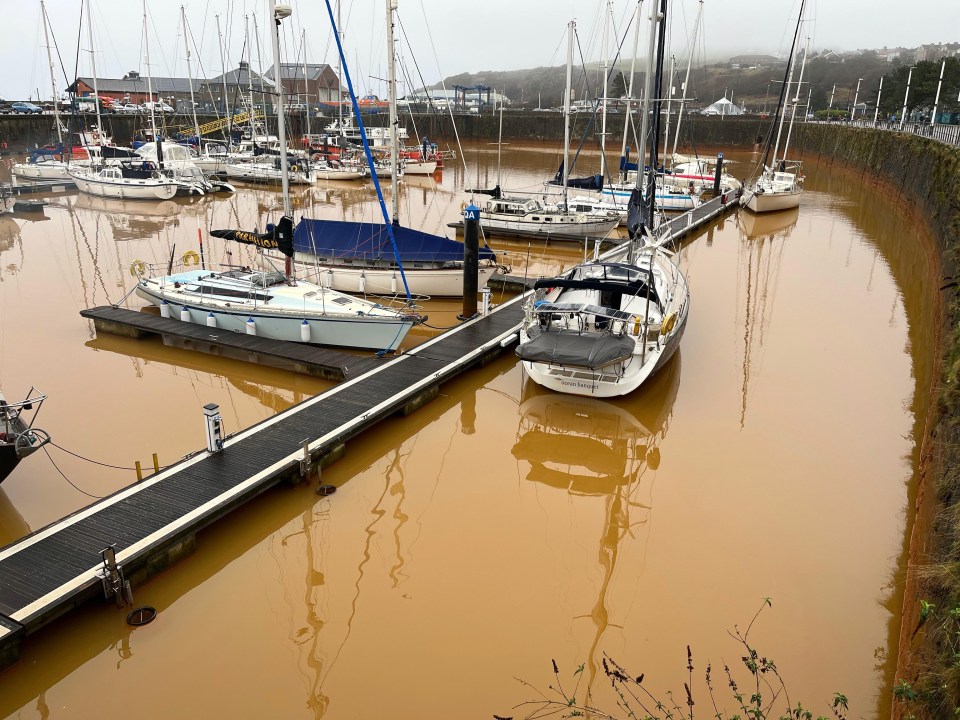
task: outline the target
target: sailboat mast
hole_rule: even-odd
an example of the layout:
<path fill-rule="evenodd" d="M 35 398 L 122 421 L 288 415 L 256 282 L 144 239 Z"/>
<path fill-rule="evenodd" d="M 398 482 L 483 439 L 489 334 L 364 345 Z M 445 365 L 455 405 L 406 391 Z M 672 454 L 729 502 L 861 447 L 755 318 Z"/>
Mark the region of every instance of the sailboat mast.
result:
<path fill-rule="evenodd" d="M 641 130 L 639 139 L 638 158 L 638 167 L 636 183 L 636 188 L 643 188 L 644 161 L 642 148 L 645 144 L 649 126 L 650 100 L 652 90 L 654 57 L 656 46 L 657 26 L 659 17 L 659 13 L 654 0 L 651 4 L 650 19 L 650 26 L 648 48 L 647 63 L 645 75 L 641 122 Z"/>
<path fill-rule="evenodd" d="M 250 42 L 249 23 L 249 16 L 245 16 L 245 43 L 248 55 L 247 69 L 248 75 L 248 111 L 251 139 L 253 143 L 254 151 L 256 153 L 256 129 L 254 107 L 252 77 L 252 47 Z M 275 63 L 275 81 L 281 84 L 282 70 L 279 64 Z"/>
<path fill-rule="evenodd" d="M 184 6 L 181 4 L 181 14 L 184 33 L 184 37 L 186 54 L 186 62 L 188 74 L 188 80 L 190 87 L 190 93 L 191 109 L 195 132 L 197 137 L 197 146 L 199 151 L 201 142 L 199 125 L 196 112 L 196 107 L 190 58 L 191 57 L 188 32 Z"/>
<path fill-rule="evenodd" d="M 62 131 L 59 114 L 59 103 L 56 86 L 54 65 L 53 63 L 48 28 L 48 20 L 45 8 L 45 2 L 41 0 L 41 13 L 43 17 L 44 27 L 44 32 L 51 78 L 51 84 L 54 107 L 54 113 L 58 139 L 62 151 L 63 142 Z"/>
<path fill-rule="evenodd" d="M 628 139 L 628 133 L 632 117 L 632 113 L 631 102 L 633 98 L 636 57 L 639 41 L 639 33 L 641 16 L 642 0 L 638 0 L 634 18 L 635 27 L 630 72 L 630 78 L 629 85 L 627 89 L 627 103 L 624 120 L 624 130 L 621 151 L 620 155 L 624 162 L 626 161 L 626 151 Z M 622 183 L 626 178 L 626 170 L 624 167 L 620 174 L 620 179 Z"/>
<path fill-rule="evenodd" d="M 576 26 L 576 22 L 572 19 L 568 24 L 568 46 L 564 103 L 564 152 L 562 180 L 564 199 L 565 204 L 567 199 L 569 172 L 570 119 L 571 104 L 572 65 L 573 57 L 574 35 Z"/>
<path fill-rule="evenodd" d="M 688 51 L 688 61 L 682 91 L 682 95 L 674 139 L 672 154 L 676 155 L 677 148 L 683 112 L 685 106 L 693 57 L 702 16 L 703 6 L 703 0 L 699 0 L 699 6 L 693 34 Z"/>
<path fill-rule="evenodd" d="M 88 28 L 88 33 L 90 48 L 94 94 L 96 98 L 95 106 L 97 123 L 97 129 L 101 137 L 103 136 L 101 121 L 100 102 L 97 84 L 97 75 L 93 39 L 93 25 L 92 12 L 90 0 L 87 0 Z M 97 144 L 103 144 L 101 139 Z"/>
<path fill-rule="evenodd" d="M 388 65 L 388 89 L 390 132 L 391 144 L 390 148 L 391 166 L 391 219 L 393 224 L 398 224 L 398 207 L 399 201 L 398 194 L 398 123 L 395 68 L 394 24 L 393 13 L 397 6 L 397 0 L 386 0 L 386 18 Z"/>
<path fill-rule="evenodd" d="M 147 84 L 149 100 L 151 129 L 153 133 L 158 153 L 158 164 L 162 170 L 163 164 L 163 160 L 161 144 L 161 140 L 157 132 L 155 117 L 151 77 L 152 77 L 150 61 L 149 50 L 147 15 L 147 7 L 146 0 L 143 0 L 144 36 L 145 59 L 147 74 Z"/>
<path fill-rule="evenodd" d="M 306 132 L 308 139 L 311 134 L 310 113 L 307 68 L 307 55 L 306 30 L 304 29 L 302 33 L 302 40 L 304 57 L 303 58 L 304 80 L 304 101 L 306 117 Z"/>
<path fill-rule="evenodd" d="M 279 30 L 280 20 L 290 14 L 290 6 L 283 6 L 279 11 L 274 0 L 269 0 L 270 17 L 273 22 L 273 30 L 271 34 L 274 66 L 277 70 L 274 79 L 276 83 L 278 134 L 280 154 L 282 189 L 284 212 L 284 216 L 292 216 L 289 192 L 289 184 L 287 158 L 286 135 L 283 113 L 284 102 L 283 97 L 283 86 L 280 69 Z"/>
<path fill-rule="evenodd" d="M 605 178 L 607 174 L 605 148 L 607 133 L 606 129 L 607 121 L 609 74 L 609 28 L 613 21 L 612 0 L 607 0 L 607 6 L 604 20 L 603 47 L 602 51 L 604 64 L 601 124 L 600 147 L 601 154 L 600 161 L 600 175 Z"/>
<path fill-rule="evenodd" d="M 809 47 L 809 36 L 805 45 L 803 57 L 801 62 L 800 73 L 797 83 L 796 92 L 793 96 L 792 105 L 791 116 L 783 152 L 783 160 L 787 159 L 788 150 L 792 133 L 792 129 L 795 118 L 799 96 L 802 87 L 804 71 Z"/>
<path fill-rule="evenodd" d="M 773 164 L 776 164 L 784 115 L 783 110 L 784 100 L 787 96 L 792 77 L 796 47 L 805 6 L 805 0 L 801 0 L 801 4 L 796 28 L 788 59 L 788 63 L 787 74 L 779 96 L 776 114 L 780 115 L 776 143 L 773 156 Z M 763 165 L 767 166 L 771 145 L 768 138 L 763 160 Z M 778 119 L 775 114 L 774 121 L 776 125 Z"/>
<path fill-rule="evenodd" d="M 338 119 L 338 126 L 342 132 L 343 120 L 342 95 L 343 73 L 343 59 L 338 64 L 338 99 L 337 103 Z M 342 46 L 344 36 L 340 28 L 342 28 L 341 17 L 341 5 L 340 0 L 337 0 L 336 9 L 336 26 L 335 31 L 339 39 L 339 45 Z"/>
<path fill-rule="evenodd" d="M 220 17 L 218 13 L 215 17 L 216 21 L 218 35 L 221 64 L 223 89 L 223 102 L 225 118 L 227 119 L 227 136 L 228 148 L 232 141 L 232 114 L 228 105 L 228 96 L 226 74 L 225 58 L 223 46 L 223 37 L 220 25 Z"/>
<path fill-rule="evenodd" d="M 647 182 L 647 193 L 649 206 L 648 225 L 651 229 L 655 227 L 656 199 L 656 185 L 658 161 L 659 130 L 662 104 L 662 80 L 663 60 L 665 48 L 666 28 L 667 0 L 661 0 L 660 12 L 655 14 L 660 23 L 658 34 L 656 24 L 651 27 L 657 36 L 657 50 L 653 94 L 651 98 L 650 166 Z"/>
<path fill-rule="evenodd" d="M 670 120 L 672 109 L 672 99 L 674 88 L 673 84 L 675 68 L 675 56 L 671 55 L 670 63 L 670 67 L 667 78 L 667 105 L 665 125 L 664 136 L 664 148 L 665 156 L 669 146 L 670 126 Z"/>

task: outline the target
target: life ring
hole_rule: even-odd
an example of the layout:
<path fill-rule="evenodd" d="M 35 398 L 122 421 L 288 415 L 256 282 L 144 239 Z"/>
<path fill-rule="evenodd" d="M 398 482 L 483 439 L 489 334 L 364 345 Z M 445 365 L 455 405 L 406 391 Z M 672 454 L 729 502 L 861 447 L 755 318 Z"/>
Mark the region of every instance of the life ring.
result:
<path fill-rule="evenodd" d="M 199 265 L 199 256 L 194 250 L 189 250 L 183 254 L 182 259 L 185 266 L 195 265 Z"/>
<path fill-rule="evenodd" d="M 664 320 L 661 326 L 661 334 L 666 335 L 670 333 L 674 328 L 677 318 L 677 313 L 670 313 Z"/>
<path fill-rule="evenodd" d="M 130 274 L 134 276 L 140 277 L 147 273 L 147 266 L 145 262 L 141 260 L 137 259 L 131 264 L 130 269 Z"/>

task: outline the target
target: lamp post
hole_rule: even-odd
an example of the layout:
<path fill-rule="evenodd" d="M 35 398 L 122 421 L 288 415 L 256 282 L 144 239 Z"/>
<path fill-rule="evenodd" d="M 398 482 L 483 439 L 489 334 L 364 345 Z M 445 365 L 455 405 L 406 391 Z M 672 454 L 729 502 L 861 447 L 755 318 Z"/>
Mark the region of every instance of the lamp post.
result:
<path fill-rule="evenodd" d="M 917 66 L 910 66 L 908 76 L 903 107 L 900 119 L 899 130 L 903 129 L 907 109 L 908 99 L 913 70 Z"/>
<path fill-rule="evenodd" d="M 931 127 L 935 124 L 936 113 L 940 95 L 944 73 L 946 60 L 944 59 L 942 63 L 934 106 L 931 115 Z"/>
<path fill-rule="evenodd" d="M 878 114 L 880 105 L 880 99 L 882 91 L 883 79 L 881 75 L 877 98 L 874 119 L 874 125 L 876 128 L 878 118 Z"/>
<path fill-rule="evenodd" d="M 852 111 L 851 116 L 851 123 L 854 118 L 857 107 L 858 98 L 860 86 L 863 78 L 858 78 L 854 99 Z"/>

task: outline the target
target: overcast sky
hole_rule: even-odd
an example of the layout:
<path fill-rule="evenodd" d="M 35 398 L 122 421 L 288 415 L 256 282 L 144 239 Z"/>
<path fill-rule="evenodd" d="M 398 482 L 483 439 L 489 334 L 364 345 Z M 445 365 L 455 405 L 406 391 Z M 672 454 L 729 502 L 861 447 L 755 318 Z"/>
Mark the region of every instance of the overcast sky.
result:
<path fill-rule="evenodd" d="M 601 21 L 605 0 L 399 0 L 401 53 L 415 82 L 417 70 L 428 83 L 462 72 L 517 69 L 563 64 L 566 58 L 565 31 L 567 20 L 576 19 L 580 50 L 587 61 L 598 61 L 601 54 Z M 808 0 L 809 33 L 813 47 L 846 50 L 960 41 L 960 0 L 914 0 L 906 5 L 901 0 Z M 799 0 L 705 0 L 703 27 L 694 62 L 748 52 L 785 54 L 799 9 Z M 260 34 L 260 59 L 253 39 L 252 67 L 270 67 L 272 54 L 266 23 L 268 0 L 184 0 L 193 47 L 193 74 L 211 77 L 222 72 L 215 18 L 219 14 L 230 69 L 244 56 L 244 16 L 256 16 Z M 0 96 L 7 99 L 50 98 L 51 90 L 39 0 L 0 0 Z M 131 69 L 146 74 L 142 2 L 135 0 L 92 0 L 95 50 L 98 77 L 118 78 Z M 373 78 L 385 76 L 385 0 L 342 0 L 342 12 L 347 60 L 357 91 L 386 95 L 382 83 Z M 283 22 L 282 62 L 302 62 L 301 34 L 306 30 L 308 61 L 338 64 L 324 0 L 292 0 L 293 16 Z M 64 89 L 64 69 L 68 77 L 92 75 L 86 16 L 80 29 L 80 0 L 48 0 L 46 7 L 60 59 L 56 59 L 58 89 Z M 177 0 L 147 0 L 148 32 L 151 72 L 157 76 L 188 76 Z M 697 11 L 697 0 L 671 0 L 671 51 L 683 59 Z M 625 56 L 633 39 L 625 24 L 637 0 L 612 0 L 619 38 L 627 37 Z M 643 23 L 640 44 L 643 49 L 647 23 Z M 77 41 L 82 49 L 77 72 Z"/>

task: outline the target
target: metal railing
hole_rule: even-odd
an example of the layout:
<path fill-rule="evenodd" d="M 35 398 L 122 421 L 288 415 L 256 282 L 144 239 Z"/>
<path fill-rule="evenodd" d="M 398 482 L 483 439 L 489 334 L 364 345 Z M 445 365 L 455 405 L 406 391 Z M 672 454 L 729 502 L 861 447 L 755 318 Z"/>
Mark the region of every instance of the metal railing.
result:
<path fill-rule="evenodd" d="M 900 132 L 929 138 L 953 146 L 960 146 L 960 125 L 933 124 L 920 122 L 905 122 L 901 129 L 899 121 L 895 121 L 878 119 L 876 123 L 872 120 L 866 119 L 859 119 L 851 122 L 845 121 L 812 121 L 824 125 L 835 125 Z"/>

